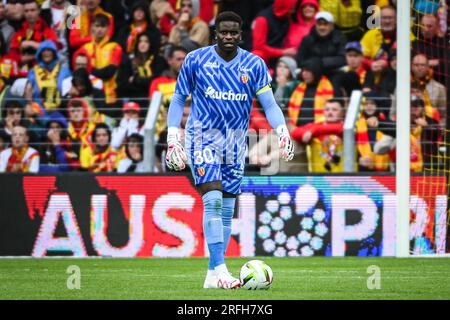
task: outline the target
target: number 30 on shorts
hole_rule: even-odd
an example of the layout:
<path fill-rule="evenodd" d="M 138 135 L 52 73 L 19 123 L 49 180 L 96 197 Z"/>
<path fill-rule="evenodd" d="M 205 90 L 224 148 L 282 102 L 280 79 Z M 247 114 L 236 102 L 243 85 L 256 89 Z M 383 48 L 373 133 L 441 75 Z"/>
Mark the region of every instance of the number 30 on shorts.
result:
<path fill-rule="evenodd" d="M 198 150 L 194 151 L 194 164 L 199 165 L 204 163 L 209 164 L 213 164 L 214 162 L 214 158 L 212 150 L 210 148 L 206 148 L 202 150 Z"/>

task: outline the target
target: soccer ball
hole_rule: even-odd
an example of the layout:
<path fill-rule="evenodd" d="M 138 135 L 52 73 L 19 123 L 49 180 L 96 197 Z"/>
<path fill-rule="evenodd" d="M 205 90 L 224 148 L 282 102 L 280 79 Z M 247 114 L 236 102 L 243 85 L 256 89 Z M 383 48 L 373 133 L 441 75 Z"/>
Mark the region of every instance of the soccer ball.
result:
<path fill-rule="evenodd" d="M 255 290 L 260 289 L 265 290 L 269 289 L 271 284 L 273 280 L 273 273 L 271 268 L 267 264 L 260 260 L 252 260 L 247 262 L 241 267 L 240 274 L 241 287 L 248 290 Z"/>

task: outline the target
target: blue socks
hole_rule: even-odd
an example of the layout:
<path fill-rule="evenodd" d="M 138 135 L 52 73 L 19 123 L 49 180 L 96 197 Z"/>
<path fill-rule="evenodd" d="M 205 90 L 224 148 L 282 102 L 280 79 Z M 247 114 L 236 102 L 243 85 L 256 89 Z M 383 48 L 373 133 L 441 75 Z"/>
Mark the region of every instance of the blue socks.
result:
<path fill-rule="evenodd" d="M 203 229 L 210 254 L 209 263 L 209 270 L 213 270 L 216 266 L 224 263 L 224 252 L 223 245 L 224 239 L 223 234 L 222 211 L 222 191 L 214 190 L 203 195 L 204 216 L 203 217 Z"/>
<path fill-rule="evenodd" d="M 232 220 L 234 212 L 236 198 L 223 198 L 222 191 L 214 190 L 203 195 L 204 216 L 203 219 L 203 228 L 210 255 L 208 269 L 213 270 L 217 266 L 224 264 L 224 256 L 228 246 L 231 235 L 232 228 Z"/>
<path fill-rule="evenodd" d="M 235 206 L 236 198 L 232 197 L 234 198 L 223 198 L 222 216 L 223 226 L 223 246 L 224 254 L 225 254 L 228 246 L 231 235 L 232 227 L 232 220 L 234 212 Z"/>

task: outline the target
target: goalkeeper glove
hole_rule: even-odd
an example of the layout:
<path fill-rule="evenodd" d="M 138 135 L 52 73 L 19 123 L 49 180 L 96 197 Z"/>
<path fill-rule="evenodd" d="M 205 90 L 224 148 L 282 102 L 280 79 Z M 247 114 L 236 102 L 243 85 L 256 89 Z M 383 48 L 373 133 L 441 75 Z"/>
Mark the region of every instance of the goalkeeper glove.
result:
<path fill-rule="evenodd" d="M 288 130 L 286 126 L 287 125 L 281 125 L 276 128 L 276 130 L 278 137 L 278 145 L 281 152 L 281 156 L 286 162 L 292 160 L 294 155 L 294 145 L 293 141 L 292 141 Z"/>
<path fill-rule="evenodd" d="M 171 170 L 179 171 L 183 170 L 186 166 L 187 158 L 183 145 L 181 144 L 178 129 L 179 128 L 171 127 L 168 130 L 167 140 L 168 148 L 166 156 L 166 163 L 167 167 Z"/>

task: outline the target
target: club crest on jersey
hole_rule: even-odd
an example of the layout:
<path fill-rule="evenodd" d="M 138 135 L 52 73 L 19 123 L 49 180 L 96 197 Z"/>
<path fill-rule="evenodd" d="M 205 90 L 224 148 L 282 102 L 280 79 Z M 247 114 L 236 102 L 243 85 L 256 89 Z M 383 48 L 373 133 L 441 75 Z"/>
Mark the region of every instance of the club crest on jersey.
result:
<path fill-rule="evenodd" d="M 205 174 L 205 168 L 203 167 L 199 167 L 198 166 L 197 171 L 198 176 L 203 177 Z"/>
<path fill-rule="evenodd" d="M 249 78 L 248 74 L 242 74 L 240 78 L 242 83 L 245 84 L 248 82 Z"/>

